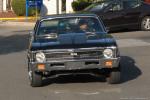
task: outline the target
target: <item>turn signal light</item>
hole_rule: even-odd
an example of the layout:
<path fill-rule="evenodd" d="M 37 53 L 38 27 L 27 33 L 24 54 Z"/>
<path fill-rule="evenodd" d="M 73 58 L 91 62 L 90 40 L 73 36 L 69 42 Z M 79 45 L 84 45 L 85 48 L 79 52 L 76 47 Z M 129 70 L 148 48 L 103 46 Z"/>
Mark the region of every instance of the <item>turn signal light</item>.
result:
<path fill-rule="evenodd" d="M 37 68 L 38 66 L 38 70 L 45 70 L 45 65 L 43 64 L 38 64 Z"/>
<path fill-rule="evenodd" d="M 112 68 L 112 63 L 113 65 L 112 61 L 106 61 L 105 64 L 106 67 Z"/>

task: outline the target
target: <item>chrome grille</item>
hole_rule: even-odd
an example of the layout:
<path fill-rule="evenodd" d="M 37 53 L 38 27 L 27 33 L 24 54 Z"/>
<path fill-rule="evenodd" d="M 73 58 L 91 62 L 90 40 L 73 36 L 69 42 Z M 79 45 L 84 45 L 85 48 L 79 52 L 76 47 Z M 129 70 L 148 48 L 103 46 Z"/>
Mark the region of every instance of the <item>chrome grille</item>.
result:
<path fill-rule="evenodd" d="M 62 51 L 56 51 L 50 52 L 50 51 L 46 53 L 45 53 L 47 61 L 56 60 L 65 60 L 80 59 L 99 59 L 103 57 L 103 50 L 101 49 L 102 50 L 98 49 L 99 50 L 92 49 L 94 50 L 88 49 L 90 50 L 87 49 L 85 50 L 80 50 L 68 51 L 70 50 Z"/>

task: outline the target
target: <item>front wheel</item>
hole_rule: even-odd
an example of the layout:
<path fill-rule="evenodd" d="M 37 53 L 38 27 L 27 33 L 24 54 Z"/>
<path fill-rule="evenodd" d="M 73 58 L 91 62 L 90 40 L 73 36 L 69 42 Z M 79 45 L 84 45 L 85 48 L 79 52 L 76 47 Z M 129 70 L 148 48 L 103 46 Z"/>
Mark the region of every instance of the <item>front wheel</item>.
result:
<path fill-rule="evenodd" d="M 42 75 L 35 72 L 29 71 L 29 72 L 30 85 L 33 87 L 38 87 L 42 86 Z"/>
<path fill-rule="evenodd" d="M 121 73 L 120 68 L 115 68 L 117 69 L 114 69 L 110 72 L 108 77 L 107 78 L 107 82 L 110 84 L 115 84 L 120 83 L 121 75 Z"/>
<path fill-rule="evenodd" d="M 32 68 L 32 64 L 31 66 L 28 60 L 28 72 L 30 83 L 31 86 L 34 87 L 38 87 L 42 86 L 42 74 L 38 73 L 36 73 Z"/>
<path fill-rule="evenodd" d="M 145 16 L 141 22 L 141 29 L 145 31 L 150 31 L 150 16 L 146 16 L 146 18 Z"/>

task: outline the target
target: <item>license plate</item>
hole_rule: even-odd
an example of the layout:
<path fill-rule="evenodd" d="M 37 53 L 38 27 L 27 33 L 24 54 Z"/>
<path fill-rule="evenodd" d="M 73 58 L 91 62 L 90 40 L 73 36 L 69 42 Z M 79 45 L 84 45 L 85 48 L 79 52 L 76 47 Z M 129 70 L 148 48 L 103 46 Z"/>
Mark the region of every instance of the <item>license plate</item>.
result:
<path fill-rule="evenodd" d="M 84 64 L 84 62 L 67 62 L 66 65 L 67 68 L 72 69 L 76 69 L 81 68 Z"/>

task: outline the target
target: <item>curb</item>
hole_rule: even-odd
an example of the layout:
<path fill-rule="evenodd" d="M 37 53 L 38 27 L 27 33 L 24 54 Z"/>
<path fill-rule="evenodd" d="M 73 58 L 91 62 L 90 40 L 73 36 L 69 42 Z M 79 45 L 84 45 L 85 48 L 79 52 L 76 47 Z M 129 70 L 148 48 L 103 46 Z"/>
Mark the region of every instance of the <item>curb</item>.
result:
<path fill-rule="evenodd" d="M 24 26 L 33 27 L 35 24 L 35 22 L 13 22 L 8 21 L 4 22 L 0 22 L 0 26 L 4 26 L 2 27 L 7 26 L 13 26 L 11 27 L 16 26 Z"/>
<path fill-rule="evenodd" d="M 23 21 L 34 20 L 37 18 L 35 17 L 14 17 L 12 18 L 0 18 L 0 26 L 30 26 L 28 27 L 32 26 L 31 27 L 35 25 L 35 22 L 25 22 Z"/>
<path fill-rule="evenodd" d="M 15 20 L 35 20 L 37 18 L 35 17 L 14 17 L 10 18 L 0 18 L 0 21 L 9 21 L 12 20 L 10 21 Z"/>

